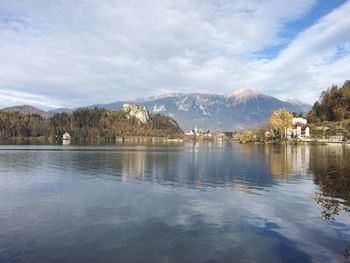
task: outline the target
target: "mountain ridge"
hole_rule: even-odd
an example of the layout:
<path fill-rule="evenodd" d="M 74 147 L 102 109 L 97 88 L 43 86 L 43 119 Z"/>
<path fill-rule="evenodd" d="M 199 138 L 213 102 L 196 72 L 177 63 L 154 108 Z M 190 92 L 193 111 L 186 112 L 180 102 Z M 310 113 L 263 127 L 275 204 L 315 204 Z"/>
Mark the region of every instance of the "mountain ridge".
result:
<path fill-rule="evenodd" d="M 306 113 L 311 110 L 311 106 L 301 102 L 291 101 L 284 101 L 271 96 L 265 95 L 257 91 L 250 89 L 240 89 L 226 95 L 201 93 L 171 93 L 132 100 L 124 101 L 117 101 L 110 103 L 85 106 L 85 108 L 93 108 L 120 109 L 126 101 L 144 106 L 153 114 L 160 114 L 175 118 L 181 128 L 187 130 L 191 129 L 195 126 L 202 129 L 207 129 L 219 131 L 226 130 L 235 130 L 256 127 L 267 121 L 272 112 L 281 108 L 286 108 L 289 112 Z M 51 110 L 50 114 L 62 112 L 70 112 L 72 109 L 63 108 Z"/>
<path fill-rule="evenodd" d="M 202 129 L 218 130 L 229 130 L 256 127 L 267 121 L 272 112 L 281 108 L 285 108 L 289 111 L 299 113 L 307 113 L 311 108 L 311 106 L 303 103 L 287 102 L 251 89 L 241 89 L 227 95 L 194 93 L 172 93 L 149 97 L 136 99 L 133 103 L 138 103 L 145 107 L 152 113 L 159 113 L 175 118 L 183 129 L 187 130 L 191 129 L 195 126 Z M 121 107 L 123 101 L 115 101 L 117 102 L 106 104 L 97 104 L 92 106 L 110 108 Z"/>

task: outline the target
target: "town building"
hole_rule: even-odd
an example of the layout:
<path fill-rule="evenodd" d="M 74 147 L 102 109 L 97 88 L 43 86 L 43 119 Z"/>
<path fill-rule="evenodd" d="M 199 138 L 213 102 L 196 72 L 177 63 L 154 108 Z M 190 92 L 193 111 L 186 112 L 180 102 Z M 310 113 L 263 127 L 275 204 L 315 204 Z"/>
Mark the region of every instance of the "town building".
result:
<path fill-rule="evenodd" d="M 71 140 L 71 137 L 69 133 L 67 132 L 65 132 L 62 137 L 63 140 Z"/>
<path fill-rule="evenodd" d="M 199 137 L 199 136 L 204 137 L 211 137 L 214 135 L 208 130 L 201 130 L 197 128 L 197 126 L 195 126 L 195 128 L 192 130 L 188 132 L 185 132 L 185 135 Z"/>
<path fill-rule="evenodd" d="M 293 118 L 292 121 L 293 125 L 298 124 L 308 125 L 307 124 L 307 120 L 305 118 L 297 117 L 295 118 Z"/>
<path fill-rule="evenodd" d="M 288 129 L 287 128 L 286 135 L 288 139 L 297 139 L 310 138 L 310 129 L 308 125 L 307 124 L 307 120 L 303 118 L 293 118 L 292 121 L 292 127 Z"/>

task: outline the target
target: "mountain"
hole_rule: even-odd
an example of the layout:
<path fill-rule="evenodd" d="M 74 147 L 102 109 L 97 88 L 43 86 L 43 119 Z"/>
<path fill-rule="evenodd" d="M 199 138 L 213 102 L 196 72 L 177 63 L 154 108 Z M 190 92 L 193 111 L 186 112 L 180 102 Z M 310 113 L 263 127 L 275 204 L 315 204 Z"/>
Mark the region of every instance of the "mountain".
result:
<path fill-rule="evenodd" d="M 66 108 L 57 108 L 55 109 L 47 111 L 50 113 L 59 113 L 68 112 L 72 112 L 73 110 L 74 109 Z"/>
<path fill-rule="evenodd" d="M 23 105 L 19 106 L 9 107 L 1 109 L 1 111 L 10 112 L 19 112 L 25 114 L 35 114 L 39 115 L 44 118 L 48 118 L 54 115 L 52 114 L 54 113 L 44 111 L 34 107 L 30 105 Z"/>
<path fill-rule="evenodd" d="M 292 99 L 288 99 L 284 101 L 286 102 L 293 105 L 298 106 L 299 106 L 301 110 L 300 112 L 306 113 L 310 111 L 311 109 L 311 105 L 307 104 L 296 98 Z"/>
<path fill-rule="evenodd" d="M 196 126 L 201 129 L 207 129 L 219 131 L 222 130 L 231 130 L 255 127 L 267 121 L 272 112 L 281 108 L 286 108 L 289 112 L 306 113 L 311 109 L 311 106 L 301 103 L 283 101 L 273 97 L 265 95 L 253 90 L 247 89 L 240 89 L 228 95 L 205 94 L 195 93 L 186 94 L 184 93 L 174 93 L 138 99 L 134 102 L 146 107 L 152 114 L 160 113 L 175 118 L 183 130 L 187 130 L 192 129 Z M 113 103 L 94 105 L 93 106 L 101 107 L 109 109 L 122 107 L 123 102 L 118 101 Z"/>
<path fill-rule="evenodd" d="M 172 117 L 177 121 L 182 129 L 187 130 L 193 129 L 196 126 L 201 129 L 208 129 L 218 131 L 243 129 L 245 128 L 256 127 L 267 121 L 272 112 L 281 108 L 286 108 L 289 112 L 306 113 L 310 111 L 311 106 L 294 99 L 294 100 L 283 101 L 273 97 L 262 94 L 254 90 L 248 89 L 241 89 L 227 95 L 192 93 L 174 93 L 138 99 L 130 102 L 144 106 L 153 114 L 160 114 Z M 50 117 L 55 113 L 72 112 L 72 109 L 62 108 L 52 110 L 48 112 L 40 110 L 28 105 L 14 107 L 2 109 L 5 111 L 18 111 L 23 113 L 38 114 L 46 118 Z M 93 108 L 120 109 L 124 103 L 123 100 L 108 104 L 97 104 L 88 106 L 84 108 Z"/>

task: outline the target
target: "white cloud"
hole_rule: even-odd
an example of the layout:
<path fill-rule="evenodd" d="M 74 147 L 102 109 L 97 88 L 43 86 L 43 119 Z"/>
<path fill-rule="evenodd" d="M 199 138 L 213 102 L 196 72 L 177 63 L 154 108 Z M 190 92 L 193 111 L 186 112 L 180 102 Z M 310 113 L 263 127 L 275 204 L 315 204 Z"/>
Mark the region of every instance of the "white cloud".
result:
<path fill-rule="evenodd" d="M 22 92 L 7 90 L 0 90 L 0 105 L 10 105 L 23 104 L 27 104 L 44 108 L 47 108 L 47 105 L 50 105 L 52 107 L 56 107 L 54 108 L 60 107 L 58 103 L 58 102 L 46 97 L 38 95 L 25 93 L 26 92 Z"/>
<path fill-rule="evenodd" d="M 350 75 L 346 72 L 346 68 L 350 68 L 349 60 L 350 56 L 348 45 L 350 42 L 350 18 L 348 15 L 350 12 L 350 1 L 340 8 L 332 13 L 324 17 L 315 24 L 303 32 L 284 50 L 280 54 L 277 58 L 265 64 L 261 69 L 266 72 L 266 81 L 270 82 L 272 86 L 278 86 L 280 83 L 282 90 L 279 92 L 285 96 L 299 95 L 295 92 L 303 92 L 303 95 L 310 98 L 314 98 L 320 94 L 321 90 L 333 83 L 338 84 L 342 84 Z M 342 56 L 337 58 L 337 55 L 341 49 Z"/>
<path fill-rule="evenodd" d="M 10 101 L 1 93 L 0 106 L 19 104 L 30 94 L 44 97 L 43 106 L 76 106 L 153 95 L 169 91 L 227 93 L 237 88 L 251 87 L 273 95 L 286 96 L 297 96 L 294 92 L 307 88 L 313 88 L 305 96 L 305 100 L 311 101 L 330 83 L 342 81 L 348 76 L 342 67 L 349 67 L 348 51 L 341 58 L 332 57 L 343 44 L 349 42 L 349 2 L 302 33 L 275 59 L 270 60 L 253 56 L 256 52 L 283 42 L 279 35 L 287 23 L 300 18 L 315 6 L 315 0 L 296 0 L 289 3 L 280 0 L 260 1 L 256 0 L 244 1 L 147 0 L 143 1 L 109 0 L 94 1 L 90 0 L 78 1 L 62 0 L 53 2 L 41 0 L 25 1 L 3 0 L 0 4 L 0 90 L 10 90 L 18 96 Z"/>

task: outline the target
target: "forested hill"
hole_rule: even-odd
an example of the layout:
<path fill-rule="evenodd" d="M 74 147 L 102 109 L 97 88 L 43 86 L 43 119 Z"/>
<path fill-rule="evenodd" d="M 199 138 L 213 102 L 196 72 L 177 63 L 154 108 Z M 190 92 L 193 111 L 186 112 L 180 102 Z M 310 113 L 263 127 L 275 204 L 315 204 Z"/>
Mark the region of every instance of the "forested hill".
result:
<path fill-rule="evenodd" d="M 17 106 L 5 108 L 1 109 L 1 111 L 12 112 L 19 112 L 25 114 L 36 114 L 41 116 L 46 119 L 53 116 L 54 113 L 49 112 L 41 110 L 30 105 L 20 105 L 22 106 Z"/>
<path fill-rule="evenodd" d="M 127 112 L 121 109 L 115 110 L 81 108 L 76 110 L 71 113 L 58 113 L 47 119 L 37 114 L 25 114 L 17 112 L 0 111 L 0 139 L 24 137 L 37 137 L 42 136 L 49 139 L 57 138 L 61 138 L 64 132 L 69 132 L 73 139 L 84 140 L 88 140 L 97 138 L 109 140 L 113 140 L 117 137 L 139 136 L 150 137 L 181 138 L 183 133 L 174 119 L 160 115 L 147 115 L 147 123 L 142 122 L 136 117 L 132 116 Z"/>
<path fill-rule="evenodd" d="M 308 118 L 309 122 L 314 123 L 324 121 L 341 121 L 345 119 L 350 119 L 350 82 L 348 79 L 341 88 L 334 85 L 323 92 L 322 92 L 320 100 L 315 103 L 313 107 L 311 112 L 308 114 Z"/>

